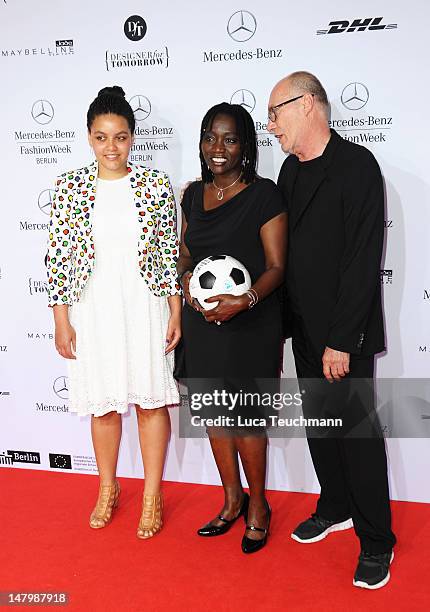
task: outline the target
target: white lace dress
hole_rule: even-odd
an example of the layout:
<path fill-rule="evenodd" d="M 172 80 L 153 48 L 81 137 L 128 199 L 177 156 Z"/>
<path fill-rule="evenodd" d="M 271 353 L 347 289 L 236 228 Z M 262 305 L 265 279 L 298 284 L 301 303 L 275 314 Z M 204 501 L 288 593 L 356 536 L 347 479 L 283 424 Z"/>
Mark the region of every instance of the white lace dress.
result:
<path fill-rule="evenodd" d="M 76 360 L 68 360 L 69 370 L 69 410 L 83 416 L 90 414 L 101 416 L 111 411 L 126 413 L 130 404 L 138 404 L 145 410 L 179 403 L 178 389 L 172 374 L 174 365 L 173 354 L 165 355 L 165 342 L 169 313 L 167 297 L 157 297 L 152 294 L 139 271 L 137 255 L 137 245 L 139 225 L 128 176 L 117 180 L 98 180 L 93 221 L 93 233 L 95 245 L 95 266 L 79 301 L 69 308 L 70 321 L 76 332 Z"/>

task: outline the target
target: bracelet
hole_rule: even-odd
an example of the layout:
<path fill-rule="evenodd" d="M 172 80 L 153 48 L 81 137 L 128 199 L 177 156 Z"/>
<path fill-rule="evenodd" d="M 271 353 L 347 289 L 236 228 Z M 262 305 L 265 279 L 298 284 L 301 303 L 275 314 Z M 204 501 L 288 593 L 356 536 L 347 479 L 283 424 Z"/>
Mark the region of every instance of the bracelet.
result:
<path fill-rule="evenodd" d="M 249 290 L 255 297 L 255 302 L 256 304 L 259 300 L 259 298 L 258 294 L 255 289 L 250 288 Z"/>
<path fill-rule="evenodd" d="M 250 299 L 250 301 L 248 305 L 248 309 L 251 309 L 255 304 L 256 303 L 254 295 L 250 291 L 246 291 L 245 295 L 247 295 Z"/>
<path fill-rule="evenodd" d="M 245 293 L 250 299 L 249 306 L 248 304 L 248 309 L 252 309 L 259 300 L 259 297 L 257 293 L 254 289 L 250 289 L 245 292 Z"/>

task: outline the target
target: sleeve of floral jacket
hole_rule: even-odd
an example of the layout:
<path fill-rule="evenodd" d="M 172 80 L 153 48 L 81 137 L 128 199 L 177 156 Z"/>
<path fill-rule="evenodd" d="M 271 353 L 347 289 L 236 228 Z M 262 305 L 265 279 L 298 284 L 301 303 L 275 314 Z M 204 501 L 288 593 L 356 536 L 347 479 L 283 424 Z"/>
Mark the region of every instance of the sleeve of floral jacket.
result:
<path fill-rule="evenodd" d="M 179 252 L 179 242 L 176 223 L 176 208 L 174 196 L 170 181 L 167 174 L 162 173 L 158 179 L 158 190 L 160 213 L 160 218 L 157 237 L 157 245 L 159 249 L 159 258 L 162 275 L 162 288 L 164 295 L 171 295 L 180 294 L 181 290 L 177 280 L 177 275 L 176 264 Z"/>
<path fill-rule="evenodd" d="M 70 230 L 69 224 L 71 203 L 73 199 L 73 195 L 67 181 L 67 175 L 62 175 L 57 178 L 55 192 L 53 198 L 50 216 L 48 244 L 46 263 L 48 278 L 48 300 L 49 306 L 65 304 L 71 305 L 72 302 L 70 293 L 71 289 L 71 266 L 72 262 L 71 255 Z"/>

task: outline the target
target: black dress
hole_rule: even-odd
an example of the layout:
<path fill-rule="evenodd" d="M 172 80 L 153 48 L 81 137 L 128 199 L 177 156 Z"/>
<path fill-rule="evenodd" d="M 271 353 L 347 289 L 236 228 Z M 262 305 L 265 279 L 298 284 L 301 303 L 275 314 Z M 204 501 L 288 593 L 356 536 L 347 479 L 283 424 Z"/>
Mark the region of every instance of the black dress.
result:
<path fill-rule="evenodd" d="M 183 334 L 185 353 L 185 366 L 188 378 L 227 378 L 231 381 L 252 378 L 279 378 L 282 353 L 282 331 L 279 293 L 275 291 L 251 309 L 240 313 L 221 325 L 206 322 L 202 315 L 186 304 L 183 309 Z M 239 260 L 248 270 L 253 284 L 265 270 L 265 256 L 260 234 L 261 227 L 267 222 L 287 210 L 282 195 L 275 183 L 268 179 L 258 179 L 225 203 L 214 209 L 205 212 L 203 202 L 203 183 L 199 181 L 191 184 L 184 193 L 182 207 L 187 223 L 184 239 L 195 265 L 210 255 L 229 255 Z"/>

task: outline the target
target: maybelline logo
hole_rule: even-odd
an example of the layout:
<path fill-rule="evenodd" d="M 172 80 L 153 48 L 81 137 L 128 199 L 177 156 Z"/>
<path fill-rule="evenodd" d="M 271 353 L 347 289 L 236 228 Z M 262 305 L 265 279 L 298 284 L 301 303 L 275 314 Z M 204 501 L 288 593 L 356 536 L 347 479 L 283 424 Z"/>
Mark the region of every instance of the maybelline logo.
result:
<path fill-rule="evenodd" d="M 424 289 L 424 293 L 423 298 L 425 300 L 429 300 L 430 298 L 430 290 L 426 289 Z"/>
<path fill-rule="evenodd" d="M 11 395 L 9 391 L 0 390 L 0 396 L 9 396 Z"/>
<path fill-rule="evenodd" d="M 29 331 L 28 330 L 27 334 L 27 339 L 29 340 L 33 340 L 40 341 L 47 340 L 51 341 L 55 338 L 52 332 Z"/>
<path fill-rule="evenodd" d="M 6 353 L 7 351 L 7 345 L 0 345 L 0 353 Z"/>
<path fill-rule="evenodd" d="M 264 60 L 270 60 L 283 58 L 283 49 L 266 49 L 259 47 L 250 49 L 244 50 L 241 49 L 232 51 L 228 50 L 217 51 L 211 50 L 203 51 L 203 63 L 210 62 Z M 255 34 L 257 30 L 257 21 L 254 15 L 248 11 L 244 10 L 240 10 L 232 14 L 227 23 L 227 33 L 231 40 L 240 43 L 248 42 Z"/>
<path fill-rule="evenodd" d="M 48 285 L 47 281 L 43 280 L 38 280 L 32 279 L 31 276 L 28 280 L 28 286 L 30 295 L 34 296 L 34 295 L 46 293 L 48 289 Z"/>
<path fill-rule="evenodd" d="M 140 68 L 144 69 L 149 68 L 169 68 L 169 54 L 168 47 L 166 46 L 158 49 L 145 50 L 139 51 L 113 51 L 107 50 L 105 54 L 106 69 L 109 71 L 116 69 L 129 68 Z"/>
<path fill-rule="evenodd" d="M 386 24 L 382 24 L 383 17 L 367 17 L 365 18 L 358 18 L 351 21 L 345 20 L 330 21 L 328 25 L 328 29 L 320 29 L 316 31 L 316 35 L 337 34 L 369 31 L 381 31 L 387 29 L 397 29 L 397 23 Z"/>
<path fill-rule="evenodd" d="M 32 451 L 25 451 L 7 450 L 6 453 L 0 453 L 0 465 L 12 465 L 15 463 L 25 463 L 40 464 L 40 453 Z"/>
<path fill-rule="evenodd" d="M 147 31 L 147 25 L 145 21 L 142 17 L 137 15 L 133 15 L 126 20 L 124 24 L 124 32 L 127 38 L 132 41 L 140 41 L 145 35 Z"/>
<path fill-rule="evenodd" d="M 380 271 L 380 275 L 381 283 L 384 284 L 392 284 L 393 280 L 393 270 L 391 270 L 385 269 Z"/>
<path fill-rule="evenodd" d="M 74 53 L 74 45 L 72 39 L 61 39 L 55 41 L 55 46 L 40 47 L 18 48 L 1 49 L 1 55 L 3 58 L 22 57 L 30 57 L 39 56 L 50 57 L 69 56 Z"/>
<path fill-rule="evenodd" d="M 384 221 L 384 225 L 386 229 L 394 227 L 393 226 L 393 220 L 391 219 L 387 219 Z"/>
<path fill-rule="evenodd" d="M 378 116 L 371 114 L 362 116 L 360 112 L 359 116 L 352 115 L 348 118 L 332 118 L 329 122 L 330 126 L 340 132 L 344 132 L 343 136 L 345 139 L 358 144 L 381 143 L 386 142 L 393 123 L 392 117 L 384 116 Z M 360 111 L 366 107 L 370 99 L 370 90 L 363 82 L 353 81 L 343 87 L 340 97 L 340 102 L 345 109 L 355 112 Z"/>
<path fill-rule="evenodd" d="M 174 138 L 174 132 L 173 127 L 162 126 L 147 122 L 152 112 L 152 106 L 149 98 L 141 94 L 138 94 L 131 97 L 129 103 L 134 113 L 137 124 L 135 131 L 135 137 L 129 157 L 131 162 L 141 162 L 152 161 L 154 152 L 169 151 L 170 139 Z"/>
<path fill-rule="evenodd" d="M 72 151 L 71 145 L 74 141 L 75 137 L 75 130 L 70 130 L 50 129 L 45 131 L 43 128 L 29 131 L 19 130 L 14 131 L 14 139 L 18 146 L 21 156 L 34 156 L 36 164 L 40 165 L 58 163 L 58 158 L 52 155 L 70 155 Z M 30 114 L 34 122 L 40 126 L 44 126 L 49 124 L 55 119 L 55 111 L 54 106 L 51 101 L 42 98 L 37 100 L 31 105 Z"/>

